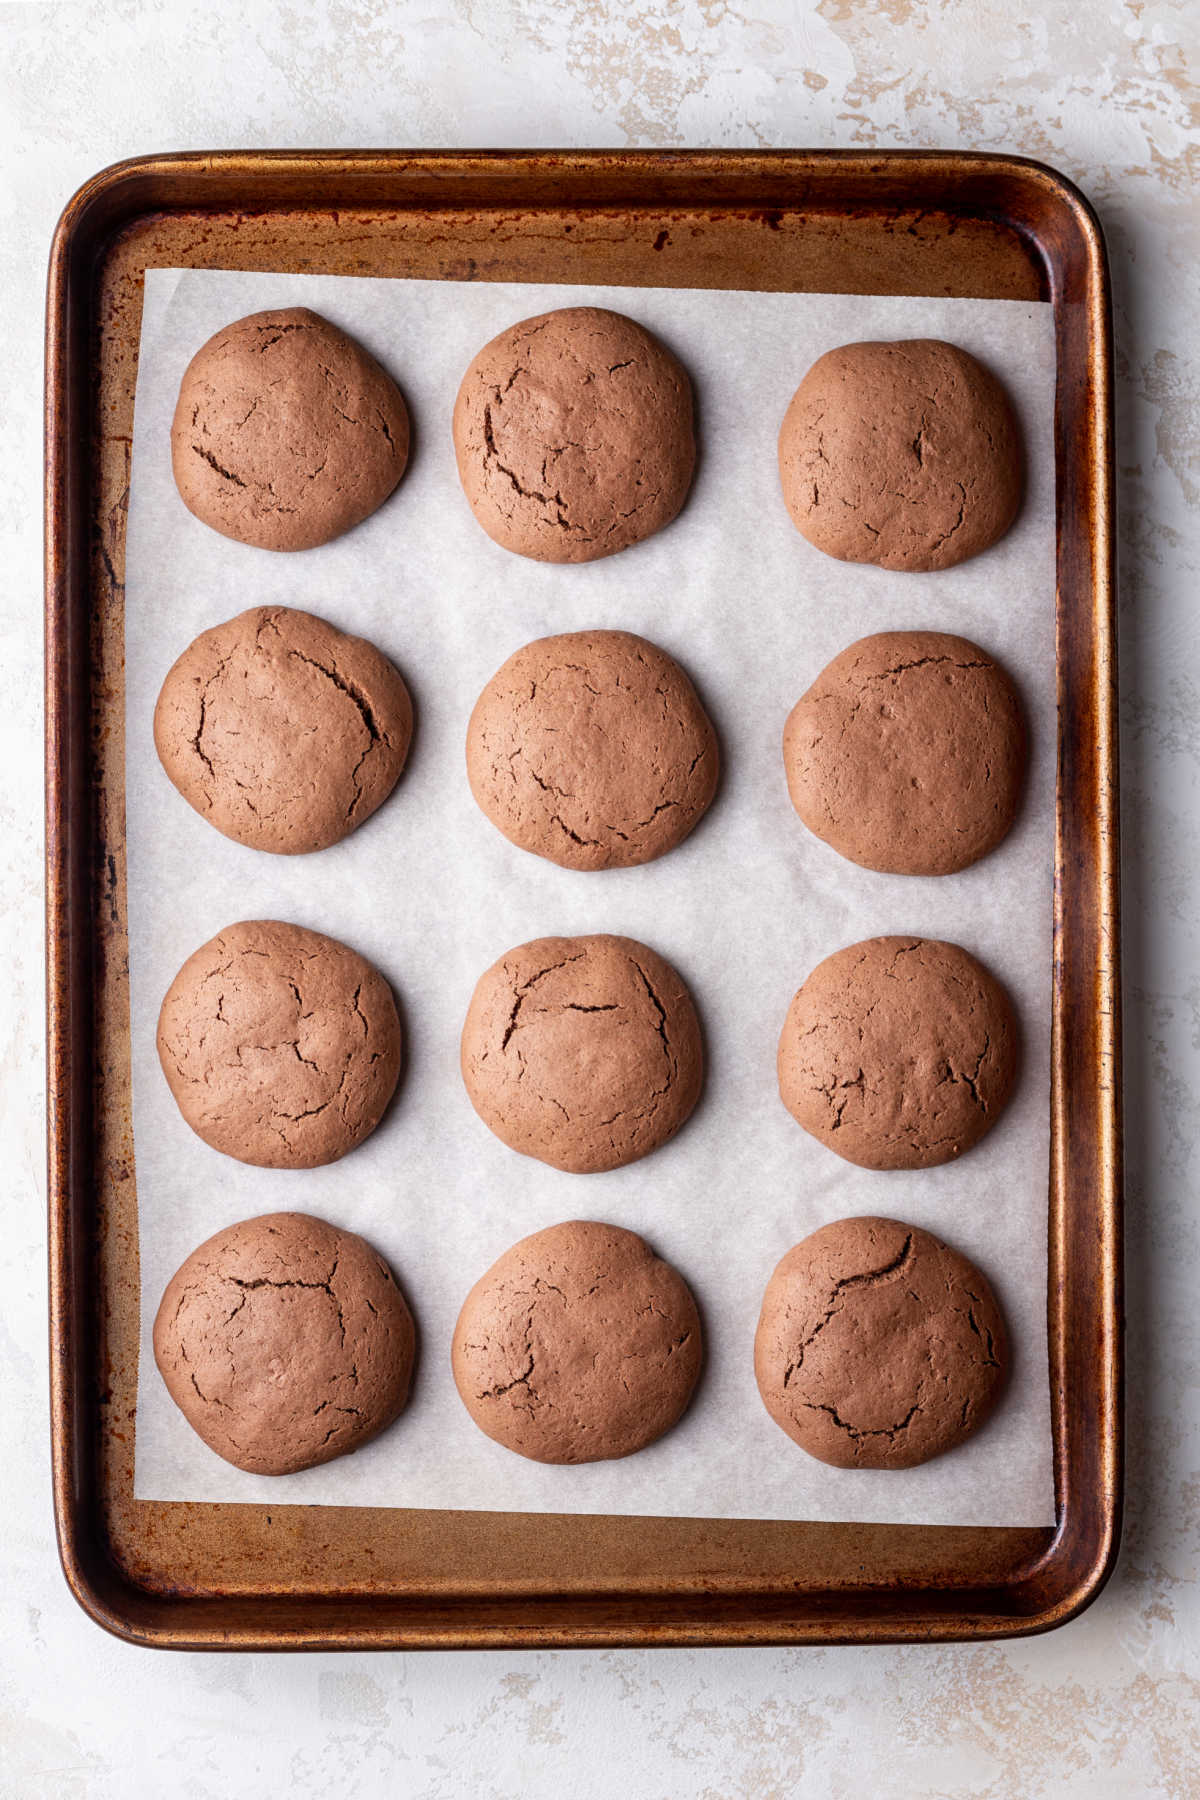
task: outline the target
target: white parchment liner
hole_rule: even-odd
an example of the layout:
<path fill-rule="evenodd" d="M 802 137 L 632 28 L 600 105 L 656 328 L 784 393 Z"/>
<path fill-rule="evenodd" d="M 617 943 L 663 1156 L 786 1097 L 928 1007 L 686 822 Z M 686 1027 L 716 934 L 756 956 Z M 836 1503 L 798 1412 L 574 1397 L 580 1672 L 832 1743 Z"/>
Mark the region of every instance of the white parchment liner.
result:
<path fill-rule="evenodd" d="M 153 270 L 146 277 L 133 450 L 126 575 L 127 815 L 134 1108 L 142 1304 L 134 1492 L 140 1498 L 1026 1526 L 1054 1520 L 1045 1320 L 1054 747 L 1053 329 L 1048 305 L 1009 302 L 378 280 L 259 273 Z M 287 1478 L 255 1477 L 224 1464 L 193 1434 L 166 1395 L 150 1353 L 150 1325 L 165 1282 L 190 1249 L 222 1226 L 262 1211 L 307 1209 L 366 1235 L 393 1263 L 420 1324 L 421 1354 L 412 1402 L 398 1424 L 357 1455 Z M 753 1382 L 752 1343 L 763 1286 L 782 1252 L 822 1222 L 865 1211 L 891 1215 L 936 1231 L 980 1263 L 1000 1293 L 1014 1341 L 1014 1377 L 995 1419 L 963 1449 L 911 1472 L 834 1471 L 806 1457 L 766 1417 Z M 456 480 L 448 422 L 458 382 L 476 349 L 511 322 L 554 306 L 590 303 L 623 309 L 663 336 L 696 383 L 702 454 L 692 497 L 678 521 L 642 546 L 584 568 L 540 565 L 498 549 L 475 523 Z M 225 841 L 180 799 L 157 763 L 150 734 L 154 699 L 168 667 L 195 634 L 254 604 L 302 606 L 376 642 L 402 669 L 418 718 L 410 763 L 393 798 L 344 844 L 310 857 L 276 858 Z M 788 709 L 832 655 L 868 631 L 908 628 L 959 631 L 999 656 L 1019 682 L 1033 728 L 1029 799 L 1009 840 L 975 869 L 941 880 L 884 877 L 854 867 L 803 830 L 786 799 L 779 740 Z M 480 687 L 512 650 L 540 634 L 615 626 L 645 634 L 677 657 L 695 680 L 720 734 L 725 774 L 712 812 L 680 850 L 644 868 L 595 874 L 565 872 L 511 847 L 475 808 L 464 774 L 464 727 Z M 401 1000 L 408 1052 L 398 1100 L 373 1138 L 340 1164 L 308 1173 L 249 1169 L 210 1150 L 183 1124 L 158 1067 L 153 1038 L 160 997 L 183 959 L 226 923 L 275 916 L 339 936 L 379 964 Z M 686 1419 L 654 1447 L 621 1463 L 541 1468 L 494 1445 L 472 1426 L 453 1389 L 447 1347 L 466 1288 L 517 1237 L 571 1216 L 605 1219 L 642 1232 L 692 1283 L 707 1327 L 707 1368 Z M 774 443 L 788 397 L 816 355 L 847 340 L 943 336 L 981 356 L 1005 381 L 1021 415 L 1030 466 L 1027 503 L 1015 529 L 993 551 L 937 576 L 901 575 L 834 562 L 799 538 L 780 500 Z M 703 1016 L 709 1062 L 705 1098 L 674 1142 L 632 1167 L 588 1178 L 565 1175 L 507 1151 L 473 1115 L 458 1073 L 458 1034 L 475 979 L 504 949 L 538 935 L 608 930 L 645 940 L 680 968 Z M 858 938 L 897 931 L 952 938 L 978 955 L 1006 982 L 1020 1010 L 1025 1055 L 1018 1093 L 999 1125 L 962 1163 L 927 1172 L 881 1174 L 855 1169 L 806 1136 L 783 1109 L 774 1083 L 776 1038 L 792 992 L 819 958 Z M 335 543 L 297 556 L 258 551 L 221 538 L 187 514 L 171 479 L 168 427 L 188 358 L 220 326 L 255 309 L 308 305 L 360 337 L 400 381 L 415 423 L 412 465 L 397 494 L 366 524 Z"/>

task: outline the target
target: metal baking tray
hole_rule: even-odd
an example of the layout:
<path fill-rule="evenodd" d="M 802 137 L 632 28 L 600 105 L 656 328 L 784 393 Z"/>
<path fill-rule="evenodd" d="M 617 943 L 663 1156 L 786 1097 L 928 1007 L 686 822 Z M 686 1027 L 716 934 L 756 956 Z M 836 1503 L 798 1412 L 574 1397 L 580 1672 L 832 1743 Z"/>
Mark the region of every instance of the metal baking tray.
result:
<path fill-rule="evenodd" d="M 1085 199 L 1055 171 L 1023 159 L 972 153 L 522 152 L 227 153 L 135 159 L 97 174 L 67 205 L 53 241 L 48 290 L 46 424 L 46 617 L 49 1227 L 53 1475 L 59 1545 L 69 1587 L 93 1618 L 129 1641 L 178 1648 L 369 1648 L 745 1644 L 970 1639 L 1044 1631 L 1075 1615 L 1103 1586 L 1119 1542 L 1122 1447 L 1121 1150 L 1110 290 L 1101 231 Z M 139 1301 L 136 1172 L 131 1120 L 124 810 L 123 588 L 124 538 L 143 273 L 159 265 L 435 278 L 1049 299 L 1056 319 L 1057 613 L 1058 740 L 1048 1309 L 1057 1518 L 1055 1528 L 934 1527 L 539 1515 L 137 1501 L 132 1493 Z"/>

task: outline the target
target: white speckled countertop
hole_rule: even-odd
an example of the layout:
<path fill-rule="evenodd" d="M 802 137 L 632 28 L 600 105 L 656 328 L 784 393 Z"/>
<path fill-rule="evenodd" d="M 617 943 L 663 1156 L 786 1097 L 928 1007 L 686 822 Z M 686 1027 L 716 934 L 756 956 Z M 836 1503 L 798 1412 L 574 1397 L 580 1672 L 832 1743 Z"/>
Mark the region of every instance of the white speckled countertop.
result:
<path fill-rule="evenodd" d="M 0 1003 L 0 1124 L 6 1199 L 0 1349 L 6 1476 L 0 1547 L 0 1795 L 16 1800 L 294 1794 L 531 1800 L 568 1788 L 576 1796 L 811 1797 L 1186 1800 L 1200 1791 L 1200 1202 L 1200 629 L 1200 359 L 1195 348 L 1200 302 L 1200 10 L 1192 0 L 456 0 L 109 2 L 0 4 L 0 290 L 11 368 L 0 397 L 7 484 L 0 493 L 0 813 L 5 839 L 0 898 L 9 974 Z M 420 1656 L 170 1656 L 121 1646 L 87 1621 L 66 1592 L 54 1554 L 47 1454 L 43 1200 L 40 621 L 41 340 L 44 262 L 56 213 L 82 179 L 120 156 L 176 148 L 388 145 L 935 146 L 1024 151 L 1075 177 L 1099 209 L 1112 253 L 1118 338 L 1128 1123 L 1129 1489 L 1123 1556 L 1107 1591 L 1082 1619 L 1044 1639 L 968 1648 Z"/>

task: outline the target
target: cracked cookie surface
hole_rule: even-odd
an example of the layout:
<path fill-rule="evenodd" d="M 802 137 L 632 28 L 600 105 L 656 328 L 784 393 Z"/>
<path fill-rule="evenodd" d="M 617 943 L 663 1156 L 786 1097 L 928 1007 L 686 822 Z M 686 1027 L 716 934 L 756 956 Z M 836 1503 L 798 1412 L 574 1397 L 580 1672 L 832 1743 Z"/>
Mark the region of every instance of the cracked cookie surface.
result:
<path fill-rule="evenodd" d="M 841 1219 L 818 1230 L 784 1255 L 767 1284 L 755 1341 L 755 1373 L 762 1400 L 773 1420 L 810 1455 L 837 1468 L 911 1468 L 959 1445 L 985 1422 L 1003 1389 L 1009 1362 L 1007 1334 L 1001 1310 L 986 1279 L 964 1256 L 923 1230 L 883 1217 Z"/>
<path fill-rule="evenodd" d="M 700 1027 L 689 992 L 675 970 L 651 949 L 631 939 L 609 935 L 538 939 L 510 950 L 479 978 L 462 1032 L 461 1065 L 466 1090 L 479 1117 L 510 1148 L 571 1173 L 594 1173 L 631 1163 L 668 1141 L 689 1117 L 702 1091 L 703 1059 Z"/>
<path fill-rule="evenodd" d="M 171 433 L 172 464 L 179 493 L 190 512 L 221 534 L 261 548 L 286 551 L 307 549 L 330 541 L 374 513 L 402 478 L 408 458 L 409 424 L 405 403 L 393 381 L 363 347 L 329 321 L 302 307 L 251 314 L 224 327 L 199 349 L 183 375 Z"/>
<path fill-rule="evenodd" d="M 777 444 L 783 497 L 797 529 L 815 546 L 836 558 L 895 570 L 932 571 L 950 567 L 988 548 L 1010 528 L 1019 508 L 1023 482 L 1022 446 L 1013 410 L 999 381 L 968 352 L 940 340 L 848 343 L 824 354 L 808 371 L 787 408 Z"/>
<path fill-rule="evenodd" d="M 280 1475 L 325 1463 L 360 1447 L 394 1420 L 407 1402 L 414 1356 L 414 1325 L 389 1265 L 362 1238 L 308 1214 L 278 1213 L 252 1218 L 223 1230 L 190 1253 L 164 1291 L 153 1328 L 154 1358 L 171 1397 L 203 1441 L 226 1461 L 252 1473 Z"/>
<path fill-rule="evenodd" d="M 587 870 L 635 866 L 667 853 L 687 835 L 712 801 L 718 778 L 718 748 L 714 730 L 687 675 L 671 657 L 649 641 L 624 631 L 572 632 L 538 640 L 517 651 L 487 683 L 471 715 L 467 737 L 467 769 L 472 792 L 482 811 L 512 843 L 564 867 Z"/>
<path fill-rule="evenodd" d="M 190 805 L 226 836 L 254 848 L 285 854 L 313 852 L 339 841 L 371 815 L 389 795 L 405 763 L 412 732 L 412 702 L 399 672 L 370 642 L 343 633 L 310 613 L 279 607 L 254 608 L 198 636 L 167 673 L 153 715 L 155 746 L 167 775 Z"/>
<path fill-rule="evenodd" d="M 669 350 L 633 319 L 604 309 L 574 306 L 519 322 L 491 341 L 474 358 L 461 383 L 453 412 L 453 440 L 462 487 L 480 525 L 502 547 L 538 560 L 557 563 L 587 562 L 620 551 L 658 531 L 677 515 L 688 493 L 695 465 L 692 391 L 688 375 Z"/>
<path fill-rule="evenodd" d="M 382 975 L 353 949 L 325 935 L 278 921 L 244 921 L 229 926 L 188 958 L 169 987 L 160 1011 L 157 1043 L 163 1072 L 186 1123 L 211 1147 L 245 1163 L 272 1168 L 310 1168 L 334 1162 L 364 1140 L 378 1123 L 396 1086 L 401 1060 L 401 1028 L 393 995 Z"/>
<path fill-rule="evenodd" d="M 992 850 L 1008 832 L 1018 807 L 1026 764 L 1026 734 L 1019 700 L 1011 680 L 987 653 L 963 638 L 935 632 L 887 632 L 860 639 L 832 660 L 792 709 L 783 732 L 783 757 L 791 802 L 807 827 L 849 860 L 875 871 L 914 875 L 943 875 L 965 868 Z"/>
<path fill-rule="evenodd" d="M 1017 1031 L 1012 1006 L 1002 985 L 963 948 L 940 940 L 893 936 L 864 940 L 835 953 L 816 966 L 793 999 L 779 1040 L 777 1066 L 780 1096 L 795 1119 L 814 1136 L 853 1164 L 876 1170 L 926 1168 L 951 1161 L 975 1144 L 997 1121 L 1011 1093 L 1017 1067 Z"/>
<path fill-rule="evenodd" d="M 623 1457 L 646 1447 L 676 1423 L 688 1405 L 700 1371 L 703 1347 L 696 1305 L 683 1278 L 635 1233 L 603 1223 L 573 1220 L 541 1231 L 514 1244 L 473 1287 L 461 1310 L 453 1336 L 452 1367 L 459 1393 L 473 1420 L 486 1435 L 516 1453 L 543 1463 L 572 1464 Z"/>

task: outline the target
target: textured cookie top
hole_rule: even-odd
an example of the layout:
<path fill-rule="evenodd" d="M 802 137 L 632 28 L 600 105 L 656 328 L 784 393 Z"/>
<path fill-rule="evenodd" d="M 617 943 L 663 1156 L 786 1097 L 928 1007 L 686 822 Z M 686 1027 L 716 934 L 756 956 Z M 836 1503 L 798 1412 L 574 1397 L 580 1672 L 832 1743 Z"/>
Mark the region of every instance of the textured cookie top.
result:
<path fill-rule="evenodd" d="M 453 1335 L 453 1375 L 467 1411 L 486 1435 L 519 1454 L 543 1463 L 572 1464 L 626 1456 L 653 1442 L 675 1423 L 687 1407 L 700 1370 L 702 1347 L 700 1323 L 691 1293 L 680 1275 L 632 1232 L 601 1223 L 574 1221 L 542 1230 L 511 1247 L 474 1286 L 464 1304 Z"/>
<path fill-rule="evenodd" d="M 412 732 L 412 707 L 405 684 L 394 666 L 368 641 L 344 634 L 312 614 L 281 607 L 254 608 L 198 636 L 168 671 L 155 708 L 154 741 L 164 769 L 183 797 L 223 834 L 253 848 L 288 854 L 315 851 L 337 842 L 370 816 L 388 795 L 403 768 Z"/>
<path fill-rule="evenodd" d="M 488 682 L 473 710 L 467 734 L 467 770 L 472 791 L 481 809 L 513 843 L 565 867 L 588 870 L 633 866 L 665 854 L 686 836 L 711 802 L 719 774 L 716 736 L 687 675 L 670 656 L 647 640 L 622 631 L 582 631 L 540 639 L 519 649 Z"/>
<path fill-rule="evenodd" d="M 700 1096 L 703 1060 L 699 1025 L 689 993 L 675 970 L 651 949 L 626 937 L 600 935 L 536 940 L 512 949 L 480 977 L 463 1027 L 461 1058 L 463 1078 L 473 1107 L 497 1137 L 513 1149 L 569 1172 L 592 1173 L 631 1163 L 667 1141 L 687 1119 Z"/>
<path fill-rule="evenodd" d="M 851 945 L 824 960 L 813 970 L 791 1003 L 778 1046 L 778 1084 L 784 1104 L 806 1130 L 851 1162 L 870 1169 L 923 1168 L 949 1162 L 976 1143 L 997 1120 L 1009 1096 L 1016 1072 L 1017 1038 L 1014 1014 L 1004 989 L 971 955 L 955 944 L 912 937 L 880 937 Z"/>
<path fill-rule="evenodd" d="M 965 868 L 996 846 L 1009 830 L 1019 803 L 1026 763 L 1026 737 L 1018 696 L 1008 676 L 982 649 L 962 638 L 937 632 L 885 632 L 859 640 L 833 659 L 793 708 L 784 730 L 783 757 L 791 801 L 806 826 L 849 860 L 876 871 L 939 876 Z"/>
<path fill-rule="evenodd" d="M 164 1074 L 186 1122 L 207 1144 L 241 1161 L 263 1167 L 306 1168 L 333 1162 L 366 1138 L 379 1121 L 394 1090 L 402 1058 L 400 1024 L 391 990 L 379 971 L 349 947 L 319 933 L 276 921 L 248 921 L 230 925 L 187 959 L 166 993 L 158 1021 L 158 1051 Z"/>
<path fill-rule="evenodd" d="M 453 436 L 461 484 L 481 526 L 501 546 L 537 560 L 559 563 L 587 562 L 616 552 L 651 535 L 677 516 L 690 487 L 695 461 L 692 394 L 688 376 L 676 359 L 650 332 L 622 314 L 589 307 L 572 307 L 527 319 L 498 335 L 476 355 L 461 383 L 453 414 Z"/>
<path fill-rule="evenodd" d="M 166 1287 L 152 1330 L 155 1359 L 168 1391 L 197 1434 L 224 1460 L 253 1473 L 277 1476 L 320 1464 L 357 1449 L 397 1417 L 408 1397 L 414 1352 L 414 1327 L 408 1307 L 387 1264 L 362 1238 L 306 1214 L 278 1213 L 249 1219 L 220 1232 L 192 1252 Z"/>
<path fill-rule="evenodd" d="M 272 550 L 301 550 L 328 542 L 372 514 L 394 489 L 405 471 L 409 442 L 408 412 L 396 385 L 362 346 L 327 320 L 303 307 L 254 313 L 223 328 L 198 350 L 183 375 L 171 433 L 172 462 L 178 491 L 191 512 L 222 535 Z"/>
<path fill-rule="evenodd" d="M 755 1374 L 765 1406 L 776 1423 L 807 1452 L 822 1461 L 843 1468 L 909 1468 L 960 1444 L 986 1420 L 1003 1388 L 1008 1366 L 1007 1336 L 1001 1311 L 984 1276 L 962 1255 L 925 1231 L 886 1218 L 849 1218 L 825 1226 L 792 1248 L 777 1266 L 766 1289 L 755 1341 Z"/>
<path fill-rule="evenodd" d="M 788 406 L 779 436 L 779 467 L 784 500 L 798 529 L 814 546 L 839 559 L 897 570 L 930 571 L 946 568 L 986 549 L 1010 528 L 1019 507 L 1024 467 L 1017 424 L 1006 394 L 994 376 L 966 351 L 938 340 L 913 340 L 847 344 L 824 354 L 808 371 Z"/>

